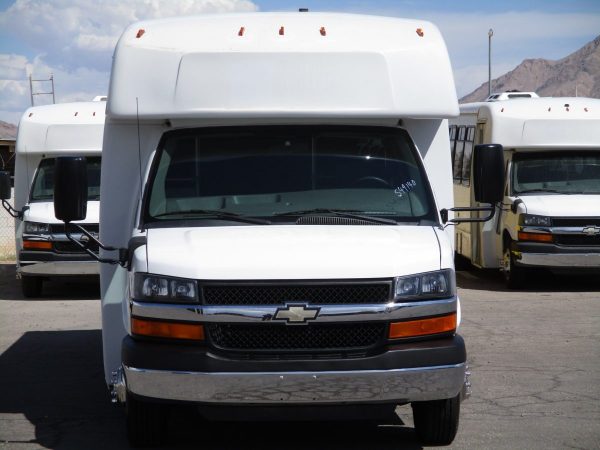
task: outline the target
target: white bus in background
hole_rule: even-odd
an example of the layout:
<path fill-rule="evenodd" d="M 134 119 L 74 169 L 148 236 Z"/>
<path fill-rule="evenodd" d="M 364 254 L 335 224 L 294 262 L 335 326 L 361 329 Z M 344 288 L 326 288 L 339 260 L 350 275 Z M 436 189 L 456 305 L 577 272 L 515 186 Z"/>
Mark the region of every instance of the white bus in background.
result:
<path fill-rule="evenodd" d="M 478 144 L 495 143 L 503 145 L 505 157 L 505 185 L 503 202 L 498 204 L 495 219 L 484 224 L 461 224 L 456 227 L 455 240 L 456 253 L 470 260 L 473 265 L 483 268 L 502 268 L 508 287 L 519 287 L 527 281 L 528 269 L 541 268 L 563 273 L 598 273 L 600 266 L 600 100 L 587 98 L 541 98 L 531 97 L 460 105 L 460 117 L 450 120 L 450 130 L 455 198 L 456 206 L 480 206 L 473 197 L 471 163 L 472 147 Z"/>
<path fill-rule="evenodd" d="M 450 444 L 457 430 L 461 399 L 469 392 L 465 343 L 457 333 L 460 317 L 453 265 L 452 230 L 442 226 L 453 205 L 447 118 L 458 115 L 458 103 L 446 46 L 436 26 L 426 21 L 354 15 L 299 13 L 255 13 L 176 18 L 138 23 L 125 30 L 115 50 L 103 146 L 100 224 L 104 263 L 101 267 L 104 372 L 115 401 L 127 403 L 128 437 L 133 445 L 151 445 L 163 440 L 169 403 L 188 402 L 208 414 L 233 408 L 252 419 L 252 407 L 268 407 L 278 417 L 291 408 L 296 418 L 308 419 L 306 406 L 355 407 L 363 419 L 377 412 L 393 413 L 397 404 L 413 404 L 416 431 L 425 443 Z M 61 158 L 56 165 L 62 184 L 55 186 L 57 216 L 68 222 L 83 217 L 84 161 L 80 158 Z M 502 152 L 498 147 L 481 153 L 478 168 L 491 179 L 502 170 Z M 482 199 L 500 200 L 501 176 L 494 189 L 478 191 Z M 120 250 L 118 256 L 104 245 Z"/>
<path fill-rule="evenodd" d="M 37 297 L 42 294 L 43 280 L 52 277 L 98 275 L 98 263 L 78 245 L 70 241 L 65 234 L 65 225 L 55 217 L 53 199 L 55 157 L 82 155 L 87 157 L 88 177 L 88 208 L 86 217 L 80 221 L 91 233 L 98 234 L 101 154 L 106 102 L 100 99 L 96 101 L 69 103 L 32 107 L 26 110 L 19 123 L 16 145 L 16 160 L 14 182 L 14 207 L 5 202 L 9 198 L 3 193 L 3 204 L 15 218 L 15 230 L 17 275 L 21 280 L 23 294 L 27 297 Z M 92 251 L 98 248 L 78 231 L 78 239 L 89 245 Z M 8 174 L 4 172 L 2 176 L 6 187 Z"/>

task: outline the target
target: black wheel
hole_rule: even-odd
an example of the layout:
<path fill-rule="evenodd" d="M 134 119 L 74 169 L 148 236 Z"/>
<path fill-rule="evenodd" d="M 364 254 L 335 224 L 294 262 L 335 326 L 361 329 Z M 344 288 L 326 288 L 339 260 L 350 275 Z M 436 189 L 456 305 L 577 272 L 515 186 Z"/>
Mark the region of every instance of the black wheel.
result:
<path fill-rule="evenodd" d="M 503 253 L 503 259 L 502 266 L 505 282 L 507 287 L 511 289 L 516 289 L 522 287 L 524 283 L 525 275 L 525 269 L 518 267 L 515 263 L 514 256 L 510 250 L 511 246 L 509 241 L 505 246 Z"/>
<path fill-rule="evenodd" d="M 426 445 L 447 445 L 451 444 L 455 437 L 458 429 L 460 410 L 460 395 L 450 399 L 447 399 L 412 403 L 413 415 L 415 430 L 422 443 Z"/>
<path fill-rule="evenodd" d="M 126 403 L 126 411 L 127 433 L 129 442 L 132 447 L 153 447 L 161 445 L 164 441 L 167 433 L 167 423 L 168 417 L 166 405 L 147 402 L 135 399 L 128 393 Z"/>
<path fill-rule="evenodd" d="M 42 288 L 42 278 L 33 276 L 24 276 L 24 274 L 21 278 L 21 283 L 22 291 L 23 295 L 27 298 L 36 298 L 41 296 Z"/>

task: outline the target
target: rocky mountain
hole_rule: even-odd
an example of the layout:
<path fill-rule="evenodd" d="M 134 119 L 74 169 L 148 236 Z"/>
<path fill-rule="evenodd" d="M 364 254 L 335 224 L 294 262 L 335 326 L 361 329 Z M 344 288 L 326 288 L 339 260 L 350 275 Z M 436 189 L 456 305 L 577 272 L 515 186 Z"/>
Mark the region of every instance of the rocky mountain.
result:
<path fill-rule="evenodd" d="M 2 121 L 0 121 L 0 139 L 16 139 L 17 131 L 17 126 L 13 124 Z"/>
<path fill-rule="evenodd" d="M 513 70 L 492 81 L 492 92 L 501 92 L 515 89 L 521 91 L 535 91 L 541 96 L 580 96 L 600 98 L 600 35 L 580 49 L 564 58 L 555 61 L 543 59 L 526 59 Z M 461 103 L 480 101 L 484 100 L 488 94 L 487 81 L 476 90 L 460 99 Z"/>

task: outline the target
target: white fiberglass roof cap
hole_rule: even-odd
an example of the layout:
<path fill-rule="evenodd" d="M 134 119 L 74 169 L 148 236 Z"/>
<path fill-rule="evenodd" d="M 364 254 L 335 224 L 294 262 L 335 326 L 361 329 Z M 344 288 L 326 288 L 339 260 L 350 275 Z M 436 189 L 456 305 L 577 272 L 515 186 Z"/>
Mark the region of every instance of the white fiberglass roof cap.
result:
<path fill-rule="evenodd" d="M 138 110 L 140 118 L 316 117 L 450 117 L 458 114 L 456 94 L 451 68 L 445 44 L 436 26 L 426 21 L 347 14 L 319 13 L 250 13 L 187 17 L 138 22 L 125 30 L 116 48 L 106 114 L 112 118 L 135 119 Z"/>
<path fill-rule="evenodd" d="M 39 153 L 48 153 L 63 152 L 67 153 L 92 152 L 97 153 L 101 151 L 105 116 L 105 102 L 75 102 L 32 107 L 27 109 L 20 120 L 17 137 L 16 152 Z"/>

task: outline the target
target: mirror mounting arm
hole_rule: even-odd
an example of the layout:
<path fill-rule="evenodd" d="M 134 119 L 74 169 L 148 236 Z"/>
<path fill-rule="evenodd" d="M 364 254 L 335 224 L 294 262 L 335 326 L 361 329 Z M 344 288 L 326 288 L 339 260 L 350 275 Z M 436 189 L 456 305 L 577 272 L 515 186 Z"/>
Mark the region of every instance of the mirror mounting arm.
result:
<path fill-rule="evenodd" d="M 4 200 L 2 200 L 2 205 L 8 213 L 10 215 L 14 218 L 22 219 L 24 214 L 24 213 L 28 207 L 24 207 L 22 210 L 18 210 L 13 207 L 8 201 Z"/>
<path fill-rule="evenodd" d="M 68 239 L 88 254 L 101 263 L 118 264 L 125 268 L 128 268 L 128 253 L 127 249 L 107 246 L 103 244 L 84 228 L 77 224 L 72 224 L 77 228 L 89 239 L 87 243 L 83 244 L 79 241 L 72 237 L 68 229 L 69 222 L 65 222 L 65 233 Z M 91 241 L 95 243 L 101 248 L 107 251 L 119 251 L 119 260 L 115 259 L 101 258 L 89 248 Z"/>
<path fill-rule="evenodd" d="M 440 211 L 444 224 L 448 222 L 448 214 L 449 211 L 456 212 L 474 212 L 485 211 L 489 213 L 487 216 L 479 218 L 454 218 L 449 221 L 451 223 L 457 224 L 460 223 L 480 223 L 485 222 L 493 218 L 495 214 L 496 206 L 488 206 L 486 207 L 456 207 L 448 209 L 445 208 Z"/>

